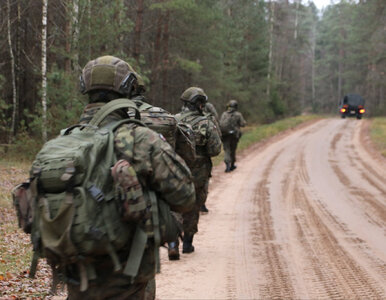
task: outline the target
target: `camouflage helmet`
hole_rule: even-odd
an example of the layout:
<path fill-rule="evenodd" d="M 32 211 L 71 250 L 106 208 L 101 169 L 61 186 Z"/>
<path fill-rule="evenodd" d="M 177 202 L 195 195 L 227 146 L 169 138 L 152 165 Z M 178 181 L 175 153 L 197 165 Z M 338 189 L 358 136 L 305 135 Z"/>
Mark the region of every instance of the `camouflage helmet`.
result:
<path fill-rule="evenodd" d="M 235 100 L 230 100 L 227 105 L 227 107 L 233 108 L 237 108 L 238 106 L 238 102 Z"/>
<path fill-rule="evenodd" d="M 185 90 L 182 94 L 180 98 L 182 101 L 187 102 L 194 104 L 197 102 L 201 102 L 206 103 L 208 98 L 204 91 L 201 88 L 197 87 L 189 87 L 189 88 Z"/>
<path fill-rule="evenodd" d="M 145 86 L 145 82 L 142 77 L 143 76 L 141 76 L 137 73 L 135 71 L 135 74 L 137 78 L 137 86 L 136 93 L 139 94 L 144 93 L 146 90 Z"/>
<path fill-rule="evenodd" d="M 137 87 L 138 83 L 137 75 L 132 67 L 126 62 L 114 56 L 103 56 L 88 62 L 82 71 L 82 75 L 80 77 L 80 88 L 82 95 L 94 90 L 107 90 L 116 92 L 125 96 L 130 96 Z"/>

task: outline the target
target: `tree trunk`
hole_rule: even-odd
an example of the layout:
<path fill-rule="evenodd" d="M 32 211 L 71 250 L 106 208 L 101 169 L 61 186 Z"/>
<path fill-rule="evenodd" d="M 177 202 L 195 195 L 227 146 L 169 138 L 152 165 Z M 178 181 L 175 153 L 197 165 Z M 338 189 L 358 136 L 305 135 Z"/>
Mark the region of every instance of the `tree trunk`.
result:
<path fill-rule="evenodd" d="M 314 107 L 316 95 L 315 97 L 315 55 L 316 37 L 316 24 L 314 23 L 312 28 L 312 32 L 311 51 L 311 82 L 312 96 L 311 98 L 312 104 L 313 109 Z"/>
<path fill-rule="evenodd" d="M 73 32 L 72 43 L 72 51 L 74 59 L 73 60 L 73 69 L 76 73 L 80 71 L 79 60 L 79 52 L 78 48 L 79 42 L 79 0 L 73 0 L 72 21 Z"/>
<path fill-rule="evenodd" d="M 162 75 L 162 103 L 163 105 L 167 104 L 168 89 L 167 78 L 168 74 L 169 56 L 169 22 L 170 12 L 167 12 L 165 16 L 164 22 L 163 35 L 162 43 L 163 47 L 163 57 L 162 64 L 163 68 Z"/>
<path fill-rule="evenodd" d="M 15 62 L 12 45 L 11 32 L 10 10 L 11 10 L 10 6 L 10 2 L 11 1 L 7 0 L 7 14 L 8 42 L 10 58 L 11 70 L 12 92 L 13 106 L 12 117 L 11 126 L 11 130 L 9 136 L 9 143 L 11 144 L 15 135 L 16 114 L 17 110 L 17 99 L 16 88 L 15 67 Z"/>
<path fill-rule="evenodd" d="M 67 2 L 66 7 L 66 12 L 65 31 L 65 49 L 66 53 L 65 64 L 65 69 L 66 73 L 70 74 L 71 72 L 71 47 L 72 35 L 71 8 L 69 4 Z"/>
<path fill-rule="evenodd" d="M 295 21 L 294 35 L 294 39 L 297 40 L 298 30 L 298 16 L 299 4 L 301 0 L 296 0 L 296 6 Z"/>
<path fill-rule="evenodd" d="M 41 61 L 42 89 L 41 95 L 42 109 L 42 137 L 44 142 L 48 141 L 47 140 L 47 64 L 47 14 L 48 0 L 43 0 L 42 11 L 42 49 Z"/>
<path fill-rule="evenodd" d="M 156 34 L 153 51 L 152 71 L 151 72 L 151 86 L 154 86 L 158 82 L 160 66 L 159 67 L 160 55 L 160 49 L 162 32 L 163 16 L 161 12 L 160 14 L 157 21 L 157 29 Z"/>
<path fill-rule="evenodd" d="M 268 65 L 267 84 L 267 92 L 268 99 L 270 96 L 270 85 L 271 79 L 272 65 L 272 61 L 273 41 L 273 37 L 274 17 L 274 13 L 275 5 L 273 0 L 271 0 L 270 3 L 270 28 L 269 32 L 270 36 L 269 43 L 269 48 Z"/>
<path fill-rule="evenodd" d="M 141 41 L 141 37 L 143 20 L 144 0 L 137 0 L 137 9 L 136 22 L 134 35 L 133 48 L 133 56 L 138 62 L 139 60 L 140 54 L 141 48 L 140 50 Z"/>

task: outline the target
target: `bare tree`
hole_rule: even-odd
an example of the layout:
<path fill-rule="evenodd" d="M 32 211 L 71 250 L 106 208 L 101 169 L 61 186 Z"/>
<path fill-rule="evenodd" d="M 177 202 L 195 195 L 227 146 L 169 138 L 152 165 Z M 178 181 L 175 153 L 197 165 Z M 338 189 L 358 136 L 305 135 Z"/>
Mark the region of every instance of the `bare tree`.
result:
<path fill-rule="evenodd" d="M 42 49 L 41 62 L 42 87 L 41 97 L 42 107 L 42 137 L 44 142 L 47 141 L 47 14 L 48 0 L 43 0 L 42 11 L 42 30 L 41 45 Z"/>
<path fill-rule="evenodd" d="M 13 109 L 12 116 L 11 129 L 9 137 L 9 143 L 12 143 L 15 132 L 16 115 L 17 109 L 17 101 L 16 88 L 15 67 L 15 62 L 12 45 L 11 32 L 10 10 L 10 2 L 11 1 L 7 0 L 7 17 L 8 39 L 9 51 L 11 60 L 10 65 L 11 63 L 11 73 L 12 89 Z"/>
<path fill-rule="evenodd" d="M 273 38 L 274 22 L 275 4 L 273 0 L 271 0 L 270 3 L 270 27 L 269 31 L 270 35 L 269 44 L 269 58 L 268 65 L 267 84 L 267 95 L 269 98 L 270 94 L 270 86 L 272 67 L 272 62 L 273 42 Z"/>

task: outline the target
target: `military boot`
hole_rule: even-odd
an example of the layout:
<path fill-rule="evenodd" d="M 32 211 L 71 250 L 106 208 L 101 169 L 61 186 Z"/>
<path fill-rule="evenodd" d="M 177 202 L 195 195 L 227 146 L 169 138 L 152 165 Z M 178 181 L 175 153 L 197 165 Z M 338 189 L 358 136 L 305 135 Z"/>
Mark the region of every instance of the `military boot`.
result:
<path fill-rule="evenodd" d="M 179 260 L 180 256 L 179 251 L 179 244 L 178 239 L 177 241 L 168 243 L 168 254 L 169 260 Z"/>
<path fill-rule="evenodd" d="M 236 169 L 237 167 L 233 162 L 230 167 L 230 171 L 232 171 Z"/>
<path fill-rule="evenodd" d="M 200 211 L 200 212 L 204 213 L 208 213 L 209 211 L 205 204 L 203 204 L 202 206 L 201 204 Z"/>
<path fill-rule="evenodd" d="M 231 170 L 230 163 L 226 162 L 225 161 L 226 167 L 225 172 L 230 172 Z"/>
<path fill-rule="evenodd" d="M 183 241 L 183 253 L 190 253 L 194 252 L 195 249 L 193 245 L 192 244 L 193 239 L 193 235 L 190 235 L 184 234 Z"/>

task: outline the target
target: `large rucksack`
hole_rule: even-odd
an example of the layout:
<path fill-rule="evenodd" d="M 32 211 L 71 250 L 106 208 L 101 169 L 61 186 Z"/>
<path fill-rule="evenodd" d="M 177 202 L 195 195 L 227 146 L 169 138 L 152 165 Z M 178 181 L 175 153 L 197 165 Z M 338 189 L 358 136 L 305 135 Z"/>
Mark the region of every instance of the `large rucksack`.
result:
<path fill-rule="evenodd" d="M 224 136 L 231 135 L 236 133 L 235 126 L 234 122 L 235 124 L 234 114 L 231 112 L 225 111 L 221 117 L 220 122 L 221 135 L 222 134 Z"/>
<path fill-rule="evenodd" d="M 138 108 L 141 115 L 141 121 L 151 129 L 162 135 L 177 153 L 189 164 L 195 160 L 195 143 L 194 134 L 189 124 L 180 122 L 170 113 L 162 108 L 153 106 L 145 102 L 141 101 L 141 104 Z"/>
<path fill-rule="evenodd" d="M 45 144 L 33 162 L 30 182 L 18 186 L 13 190 L 14 202 L 19 218 L 19 223 L 25 231 L 31 233 L 34 253 L 30 276 L 34 276 L 38 258 L 45 257 L 54 270 L 60 270 L 71 264 L 78 265 L 81 292 L 87 289 L 88 280 L 97 278 L 93 263 L 99 255 L 109 255 L 113 262 L 115 271 L 123 270 L 124 274 L 134 278 L 137 274 L 148 237 L 152 235 L 157 244 L 161 242 L 159 229 L 167 230 L 158 226 L 158 212 L 159 206 L 168 219 L 171 211 L 166 203 L 158 204 L 154 192 L 143 190 L 132 166 L 126 161 L 118 161 L 114 152 L 114 130 L 125 123 L 132 127 L 145 125 L 136 120 L 128 119 L 116 121 L 100 127 L 100 123 L 113 111 L 124 108 L 136 109 L 135 104 L 125 98 L 109 102 L 103 106 L 88 124 L 76 125 L 62 131 L 61 135 Z M 117 252 L 131 244 L 125 266 L 121 265 Z M 134 140 L 126 140 L 128 151 L 132 150 Z M 139 111 L 135 113 L 139 118 Z"/>

